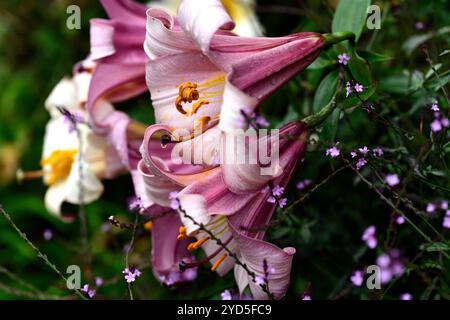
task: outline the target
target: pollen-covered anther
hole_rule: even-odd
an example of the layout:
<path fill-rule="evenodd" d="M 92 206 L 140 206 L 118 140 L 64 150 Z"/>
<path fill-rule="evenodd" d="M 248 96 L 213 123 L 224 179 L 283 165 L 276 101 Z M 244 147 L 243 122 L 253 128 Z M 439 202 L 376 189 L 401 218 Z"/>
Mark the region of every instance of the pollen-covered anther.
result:
<path fill-rule="evenodd" d="M 201 247 L 204 243 L 210 239 L 211 238 L 207 236 L 207 237 L 202 238 L 195 242 L 191 243 L 187 246 L 187 248 L 189 251 L 193 251 Z"/>
<path fill-rule="evenodd" d="M 190 102 L 195 101 L 199 99 L 199 93 L 197 89 L 197 84 L 188 81 L 180 85 L 178 95 L 175 101 L 175 105 L 177 110 L 181 113 L 183 114 L 187 114 L 187 111 L 183 110 L 182 103 Z"/>
<path fill-rule="evenodd" d="M 46 174 L 44 175 L 44 179 L 46 184 L 51 185 L 67 177 L 71 171 L 72 165 L 75 159 L 75 155 L 77 154 L 77 150 L 55 150 L 48 157 L 41 160 L 41 166 L 43 166 L 45 174 L 48 169 L 48 175 Z"/>
<path fill-rule="evenodd" d="M 205 99 L 201 99 L 194 103 L 194 106 L 193 104 L 191 112 L 190 114 L 192 115 L 196 113 L 203 105 L 209 104 L 209 101 Z"/>
<path fill-rule="evenodd" d="M 211 271 L 215 271 L 225 259 L 226 258 L 228 254 L 223 254 L 222 256 L 217 259 L 214 263 L 211 268 Z"/>

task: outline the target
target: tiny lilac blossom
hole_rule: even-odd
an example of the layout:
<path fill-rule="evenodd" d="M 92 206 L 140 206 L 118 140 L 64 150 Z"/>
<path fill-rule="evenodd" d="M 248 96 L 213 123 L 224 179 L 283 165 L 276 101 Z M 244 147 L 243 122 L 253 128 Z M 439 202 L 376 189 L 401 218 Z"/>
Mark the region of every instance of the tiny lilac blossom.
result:
<path fill-rule="evenodd" d="M 351 151 L 353 152 L 350 152 L 351 158 L 353 158 L 357 157 L 357 153 L 355 151 Z"/>
<path fill-rule="evenodd" d="M 297 183 L 296 188 L 300 190 L 307 188 L 312 182 L 311 180 L 307 179 L 304 180 Z"/>
<path fill-rule="evenodd" d="M 339 143 L 340 142 L 336 142 L 335 146 L 332 147 L 327 149 L 326 152 L 326 156 L 331 156 L 329 157 L 335 158 L 339 156 L 340 154 L 340 149 L 336 147 Z"/>
<path fill-rule="evenodd" d="M 442 130 L 442 125 L 440 120 L 439 119 L 435 119 L 430 125 L 432 132 L 438 132 Z"/>
<path fill-rule="evenodd" d="M 441 125 L 446 128 L 450 126 L 450 120 L 447 118 L 442 118 L 441 121 Z"/>
<path fill-rule="evenodd" d="M 354 86 L 355 91 L 360 93 L 363 92 L 364 88 L 363 85 L 362 85 L 358 83 L 357 82 Z"/>
<path fill-rule="evenodd" d="M 384 152 L 383 151 L 380 147 L 377 147 L 372 150 L 373 151 L 373 155 L 376 156 L 380 157 L 383 156 Z"/>
<path fill-rule="evenodd" d="M 363 284 L 364 280 L 363 272 L 359 270 L 355 270 L 357 271 L 354 271 L 350 279 L 353 284 L 358 287 L 359 287 Z"/>
<path fill-rule="evenodd" d="M 339 54 L 338 56 L 338 60 L 339 64 L 346 65 L 347 65 L 349 60 L 350 60 L 350 56 L 346 53 L 342 53 L 344 54 Z"/>
<path fill-rule="evenodd" d="M 221 299 L 224 300 L 232 300 L 232 296 L 230 290 L 224 290 L 221 294 Z"/>
<path fill-rule="evenodd" d="M 368 153 L 369 151 L 368 147 L 366 146 L 362 147 L 364 148 L 360 148 L 358 149 L 360 153 L 364 155 Z"/>
<path fill-rule="evenodd" d="M 387 184 L 392 187 L 398 185 L 400 182 L 400 180 L 397 174 L 387 174 L 384 179 Z"/>
<path fill-rule="evenodd" d="M 447 214 L 444 218 L 443 223 L 443 227 L 447 229 L 450 229 L 450 216 L 448 215 Z"/>
<path fill-rule="evenodd" d="M 98 288 L 99 287 L 103 285 L 103 278 L 99 277 L 96 277 L 95 280 L 95 284 Z"/>
<path fill-rule="evenodd" d="M 440 111 L 439 106 L 435 103 L 433 103 L 431 107 L 430 106 L 431 111 L 438 112 Z"/>
<path fill-rule="evenodd" d="M 376 231 L 376 227 L 372 225 L 368 227 L 364 232 L 361 239 L 366 242 L 367 246 L 371 249 L 374 249 L 377 245 Z"/>
<path fill-rule="evenodd" d="M 43 236 L 44 240 L 48 241 L 52 239 L 53 238 L 53 234 L 52 230 L 48 229 L 46 229 L 43 234 Z"/>
<path fill-rule="evenodd" d="M 402 216 L 398 216 L 395 221 L 397 221 L 395 222 L 399 225 L 401 225 L 405 223 L 405 218 Z"/>
<path fill-rule="evenodd" d="M 277 197 L 281 196 L 284 192 L 284 188 L 279 186 L 278 184 L 277 186 L 273 187 L 272 192 L 273 195 Z"/>
<path fill-rule="evenodd" d="M 279 206 L 280 208 L 284 208 L 287 204 L 287 198 L 283 198 L 279 200 Z"/>
<path fill-rule="evenodd" d="M 356 164 L 356 169 L 359 170 L 367 164 L 367 160 L 365 158 L 362 158 L 358 159 L 358 160 Z"/>
<path fill-rule="evenodd" d="M 413 298 L 413 296 L 409 293 L 405 293 L 400 296 L 400 300 L 412 300 Z"/>

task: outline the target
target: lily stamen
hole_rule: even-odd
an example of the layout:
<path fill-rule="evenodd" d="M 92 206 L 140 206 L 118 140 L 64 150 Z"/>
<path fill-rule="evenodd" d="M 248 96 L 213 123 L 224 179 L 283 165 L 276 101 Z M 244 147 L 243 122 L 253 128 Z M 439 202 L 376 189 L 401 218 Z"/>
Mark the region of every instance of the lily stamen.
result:
<path fill-rule="evenodd" d="M 194 106 L 193 104 L 191 112 L 190 114 L 192 115 L 196 113 L 202 106 L 203 105 L 209 104 L 209 101 L 205 99 L 201 99 L 194 103 Z"/>
<path fill-rule="evenodd" d="M 175 102 L 176 109 L 181 113 L 186 115 L 188 113 L 182 108 L 182 103 L 191 102 L 199 99 L 199 93 L 197 89 L 197 84 L 188 81 L 184 83 L 179 87 L 179 92 Z"/>
<path fill-rule="evenodd" d="M 224 254 L 217 260 L 216 261 L 212 266 L 211 269 L 211 271 L 215 271 L 220 265 L 228 255 L 226 252 L 225 254 Z"/>
<path fill-rule="evenodd" d="M 201 247 L 204 243 L 210 239 L 210 237 L 208 236 L 205 237 L 200 239 L 195 242 L 191 243 L 187 246 L 187 248 L 189 251 L 193 251 Z"/>
<path fill-rule="evenodd" d="M 16 173 L 16 178 L 19 183 L 25 180 L 32 180 L 42 178 L 44 174 L 44 172 L 43 170 L 25 171 L 21 170 L 23 169 L 18 169 Z"/>
<path fill-rule="evenodd" d="M 231 235 L 223 244 L 223 245 L 210 255 L 201 260 L 200 260 L 196 262 L 189 262 L 181 261 L 179 265 L 180 270 L 183 271 L 190 268 L 195 268 L 203 265 L 208 262 L 215 257 L 221 252 L 222 252 L 227 245 L 231 242 L 232 238 Z M 216 262 L 220 260 L 220 257 Z M 224 258 L 223 257 L 222 262 Z M 218 267 L 217 265 L 216 268 Z"/>

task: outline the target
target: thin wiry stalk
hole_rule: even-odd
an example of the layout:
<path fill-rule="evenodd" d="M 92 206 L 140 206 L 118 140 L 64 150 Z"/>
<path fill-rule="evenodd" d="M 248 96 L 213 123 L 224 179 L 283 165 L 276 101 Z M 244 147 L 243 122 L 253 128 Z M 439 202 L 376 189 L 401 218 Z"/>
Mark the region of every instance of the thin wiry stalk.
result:
<path fill-rule="evenodd" d="M 30 283 L 24 280 L 13 273 L 6 268 L 0 265 L 0 273 L 2 273 L 9 277 L 9 278 L 17 283 L 17 284 L 22 286 L 30 290 L 37 298 L 41 299 L 45 299 L 45 294 Z"/>
<path fill-rule="evenodd" d="M 133 248 L 134 244 L 136 230 L 138 222 L 138 215 L 139 214 L 135 213 L 135 220 L 133 226 L 132 233 L 132 237 L 129 245 L 126 252 L 125 261 L 126 268 L 130 269 L 129 262 L 129 256 Z M 128 289 L 130 300 L 132 300 L 134 299 L 130 281 L 129 283 L 128 281 Z"/>
<path fill-rule="evenodd" d="M 50 261 L 47 256 L 43 253 L 30 241 L 25 233 L 19 229 L 10 216 L 4 209 L 2 205 L 0 203 L 0 211 L 5 218 L 11 225 L 23 240 L 36 252 L 38 257 L 48 266 L 66 283 L 69 281 L 67 279 L 60 270 L 52 263 Z M 79 289 L 72 289 L 76 295 L 77 295 L 82 299 L 86 300 L 85 296 L 81 293 Z"/>

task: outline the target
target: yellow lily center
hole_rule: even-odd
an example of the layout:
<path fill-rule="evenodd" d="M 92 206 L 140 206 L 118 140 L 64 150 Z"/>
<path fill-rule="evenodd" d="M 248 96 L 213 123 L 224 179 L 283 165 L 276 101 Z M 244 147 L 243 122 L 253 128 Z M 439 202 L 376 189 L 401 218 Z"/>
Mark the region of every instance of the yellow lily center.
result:
<path fill-rule="evenodd" d="M 75 157 L 77 150 L 74 149 L 70 150 L 56 150 L 51 153 L 48 157 L 41 160 L 41 167 L 49 168 L 48 173 L 45 177 L 45 183 L 48 185 L 52 185 L 57 182 L 66 178 L 69 174 L 71 170 Z"/>

